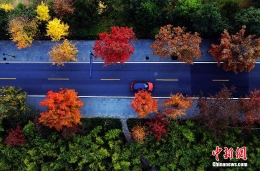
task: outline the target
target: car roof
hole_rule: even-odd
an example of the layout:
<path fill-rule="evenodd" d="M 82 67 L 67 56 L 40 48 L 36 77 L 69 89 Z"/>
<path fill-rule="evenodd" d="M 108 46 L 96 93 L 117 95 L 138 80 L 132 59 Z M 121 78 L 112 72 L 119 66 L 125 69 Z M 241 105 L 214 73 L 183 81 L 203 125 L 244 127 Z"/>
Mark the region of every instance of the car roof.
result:
<path fill-rule="evenodd" d="M 134 89 L 142 89 L 146 88 L 146 83 L 135 83 L 133 86 Z"/>

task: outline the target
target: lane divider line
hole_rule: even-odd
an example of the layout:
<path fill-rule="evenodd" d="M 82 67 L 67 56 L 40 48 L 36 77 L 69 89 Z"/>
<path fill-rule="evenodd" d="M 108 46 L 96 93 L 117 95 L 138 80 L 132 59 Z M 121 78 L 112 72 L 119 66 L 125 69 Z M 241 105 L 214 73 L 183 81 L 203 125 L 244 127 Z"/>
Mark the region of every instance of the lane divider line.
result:
<path fill-rule="evenodd" d="M 178 79 L 156 79 L 156 81 L 178 81 Z"/>
<path fill-rule="evenodd" d="M 119 81 L 121 79 L 113 78 L 102 78 L 99 80 L 106 81 Z"/>
<path fill-rule="evenodd" d="M 80 98 L 120 98 L 131 99 L 135 97 L 133 96 L 77 96 Z M 41 98 L 45 98 L 47 96 L 45 95 L 26 95 L 29 97 Z M 164 96 L 166 97 L 152 97 L 155 99 L 166 99 L 171 97 L 168 96 Z M 234 100 L 245 99 L 251 99 L 249 98 L 227 98 L 230 99 Z M 201 97 L 199 97 L 193 96 L 189 98 L 196 100 L 200 98 Z M 214 98 L 206 97 L 206 99 L 216 99 Z"/>
<path fill-rule="evenodd" d="M 16 80 L 16 78 L 0 78 L 0 80 Z"/>
<path fill-rule="evenodd" d="M 212 79 L 213 82 L 229 82 L 229 79 Z"/>
<path fill-rule="evenodd" d="M 69 78 L 48 78 L 48 80 L 69 80 Z"/>

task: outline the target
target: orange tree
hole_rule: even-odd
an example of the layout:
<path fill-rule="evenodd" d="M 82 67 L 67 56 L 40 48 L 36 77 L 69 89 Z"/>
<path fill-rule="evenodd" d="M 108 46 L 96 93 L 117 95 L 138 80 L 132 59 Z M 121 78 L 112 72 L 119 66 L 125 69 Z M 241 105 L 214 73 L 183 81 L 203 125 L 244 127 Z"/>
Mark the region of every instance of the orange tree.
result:
<path fill-rule="evenodd" d="M 177 119 L 179 116 L 184 115 L 186 114 L 186 110 L 190 109 L 192 107 L 193 101 L 190 97 L 185 97 L 180 93 L 178 93 L 174 95 L 171 94 L 169 99 L 164 100 L 162 104 L 159 105 L 166 107 L 162 110 L 162 114 L 167 116 L 173 119 Z"/>
<path fill-rule="evenodd" d="M 146 128 L 145 126 L 137 125 L 135 126 L 131 129 L 131 135 L 133 139 L 137 142 L 142 143 L 144 143 L 144 141 L 147 137 Z"/>
<path fill-rule="evenodd" d="M 111 27 L 111 33 L 109 34 L 106 32 L 100 33 L 99 36 L 100 40 L 96 40 L 94 45 L 92 49 L 94 50 L 94 56 L 95 58 L 100 57 L 103 61 L 104 59 L 104 64 L 105 66 L 109 65 L 113 63 L 115 64 L 118 62 L 122 63 L 122 64 L 126 61 L 130 59 L 130 55 L 133 54 L 134 50 L 133 46 L 131 44 L 135 39 L 135 33 L 134 33 L 132 28 L 124 27 L 118 27 L 115 26 Z"/>
<path fill-rule="evenodd" d="M 50 127 L 51 128 L 55 127 L 54 128 L 59 131 L 64 127 L 72 127 L 76 125 L 81 124 L 80 120 L 81 116 L 79 108 L 83 106 L 83 102 L 81 101 L 77 95 L 77 91 L 76 93 L 75 90 L 71 89 L 63 89 L 61 88 L 59 92 L 57 92 L 49 91 L 45 100 L 41 102 L 40 101 L 40 106 L 47 106 L 47 111 L 41 113 L 39 118 L 39 122 L 46 126 Z"/>
<path fill-rule="evenodd" d="M 150 93 L 146 91 L 142 90 L 141 90 L 136 93 L 134 99 L 132 101 L 132 107 L 138 115 L 142 118 L 143 118 L 147 115 L 153 112 L 157 112 L 157 104 L 156 104 L 158 100 L 153 99 Z"/>
<path fill-rule="evenodd" d="M 193 64 L 192 58 L 196 58 L 194 59 L 199 59 L 201 55 L 201 53 L 199 45 L 201 42 L 201 38 L 200 38 L 198 33 L 196 32 L 193 34 L 189 33 L 185 33 L 185 28 L 178 27 L 174 27 L 170 24 L 160 28 L 159 33 L 155 36 L 155 40 L 151 47 L 153 50 L 153 54 L 155 54 L 162 58 L 167 58 L 171 56 L 177 56 L 179 61 L 188 63 L 189 64 Z"/>
<path fill-rule="evenodd" d="M 19 50 L 20 49 L 28 47 L 32 44 L 32 40 L 33 41 L 38 29 L 37 27 L 38 27 L 35 19 L 30 19 L 27 17 L 23 17 L 19 16 L 21 17 L 16 17 L 12 19 L 9 20 L 7 29 L 11 36 L 11 38 L 13 42 L 17 42 L 17 46 Z"/>
<path fill-rule="evenodd" d="M 259 125 L 260 123 L 260 90 L 255 90 L 250 92 L 250 95 L 245 95 L 247 96 L 245 97 L 249 99 L 242 99 L 241 98 L 242 108 L 243 113 L 245 113 L 245 123 L 247 123 L 243 126 L 246 128 L 251 128 L 257 121 Z"/>
<path fill-rule="evenodd" d="M 260 39 L 252 39 L 256 36 L 254 35 L 248 35 L 246 38 L 244 35 L 246 26 L 242 26 L 242 29 L 234 35 L 230 36 L 227 30 L 223 30 L 225 31 L 221 34 L 221 40 L 220 45 L 218 45 L 212 44 L 211 47 L 208 52 L 209 52 L 218 63 L 219 68 L 221 66 L 221 62 L 223 62 L 223 67 L 225 71 L 229 71 L 232 70 L 232 71 L 237 74 L 239 70 L 240 72 L 244 71 L 244 70 L 248 72 L 254 68 L 256 60 L 259 58 L 260 54 Z"/>

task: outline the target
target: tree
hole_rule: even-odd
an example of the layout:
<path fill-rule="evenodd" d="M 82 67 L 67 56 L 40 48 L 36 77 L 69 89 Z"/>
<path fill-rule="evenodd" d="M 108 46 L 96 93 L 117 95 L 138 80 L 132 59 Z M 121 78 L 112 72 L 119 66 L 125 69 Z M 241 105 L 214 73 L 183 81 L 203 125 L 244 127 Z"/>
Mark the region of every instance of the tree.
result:
<path fill-rule="evenodd" d="M 44 4 L 46 3 L 42 2 L 41 1 L 41 5 L 37 6 L 36 12 L 37 14 L 36 18 L 43 21 L 48 21 L 50 18 L 48 6 Z"/>
<path fill-rule="evenodd" d="M 177 17 L 177 21 L 179 25 L 180 26 L 184 26 L 188 28 L 192 27 L 192 25 L 191 20 L 194 14 L 197 10 L 199 10 L 202 5 L 201 0 L 177 0 L 173 8 L 175 14 L 178 18 Z"/>
<path fill-rule="evenodd" d="M 76 56 L 76 55 L 78 52 L 77 48 L 75 47 L 76 45 L 66 39 L 62 42 L 64 43 L 54 45 L 54 46 L 50 52 L 49 53 L 49 54 L 51 57 L 50 61 L 53 62 L 53 65 L 57 64 L 59 67 L 59 65 L 64 66 L 64 62 L 75 61 L 77 61 Z"/>
<path fill-rule="evenodd" d="M 52 40 L 53 41 L 57 41 L 63 38 L 68 35 L 68 31 L 69 27 L 67 24 L 63 24 L 60 19 L 55 18 L 54 19 L 48 22 L 47 27 L 47 36 L 50 36 Z"/>
<path fill-rule="evenodd" d="M 164 117 L 165 116 L 157 113 L 155 117 L 153 118 L 149 118 L 147 122 L 146 121 L 146 125 L 148 125 L 148 132 L 149 130 L 151 134 L 155 137 L 156 141 L 160 141 L 162 138 L 163 137 L 167 137 L 169 133 L 168 127 L 169 125 L 169 121 Z"/>
<path fill-rule="evenodd" d="M 227 19 L 221 16 L 220 10 L 217 4 L 218 3 L 207 3 L 203 5 L 200 8 L 192 14 L 192 18 L 191 21 L 193 22 L 193 26 L 195 30 L 199 32 L 202 36 L 206 37 L 210 37 L 210 38 L 218 36 L 224 29 L 229 29 L 230 27 L 227 23 Z"/>
<path fill-rule="evenodd" d="M 53 3 L 54 13 L 55 11 L 56 16 L 59 16 L 57 17 L 61 19 L 65 16 L 70 14 L 74 12 L 75 8 L 73 6 L 73 0 L 54 0 Z"/>
<path fill-rule="evenodd" d="M 188 63 L 189 64 L 193 64 L 192 58 L 196 58 L 194 59 L 199 59 L 201 55 L 201 53 L 199 45 L 201 42 L 201 38 L 200 38 L 198 33 L 196 32 L 193 34 L 189 33 L 185 33 L 185 28 L 175 27 L 174 27 L 170 24 L 163 27 L 161 27 L 159 33 L 155 36 L 155 40 L 151 47 L 153 50 L 153 54 L 155 54 L 162 58 L 166 58 L 172 56 L 177 56 L 179 61 Z"/>
<path fill-rule="evenodd" d="M 248 34 L 256 34 L 258 38 L 260 35 L 260 29 L 259 31 L 260 23 L 259 24 L 260 16 L 260 9 L 251 6 L 251 7 L 245 9 L 241 9 L 235 16 L 235 23 L 237 27 L 241 27 L 241 25 L 246 25 L 248 29 L 247 30 Z"/>
<path fill-rule="evenodd" d="M 147 135 L 146 131 L 146 127 L 145 126 L 138 125 L 134 126 L 131 130 L 131 135 L 133 139 L 137 142 L 142 143 L 144 143 L 144 141 Z"/>
<path fill-rule="evenodd" d="M 22 90 L 21 88 L 17 89 L 16 90 L 14 86 L 5 86 L 7 87 L 2 87 L 0 90 L 0 120 L 3 118 L 10 117 L 14 117 L 23 114 L 26 110 L 26 97 L 27 93 L 26 92 L 22 92 Z"/>
<path fill-rule="evenodd" d="M 71 89 L 63 89 L 61 88 L 59 92 L 57 92 L 49 91 L 45 100 L 41 102 L 40 101 L 40 106 L 47 106 L 47 111 L 41 113 L 39 118 L 39 122 L 46 126 L 51 127 L 49 128 L 54 128 L 59 131 L 64 127 L 71 127 L 80 124 L 80 118 L 81 116 L 79 108 L 83 106 L 82 102 L 77 95 L 77 91 L 76 93 L 75 90 Z"/>
<path fill-rule="evenodd" d="M 114 26 L 112 27 L 111 28 L 111 33 L 109 34 L 106 32 L 100 33 L 99 36 L 100 40 L 96 40 L 93 48 L 94 52 L 94 57 L 96 58 L 101 57 L 101 59 L 105 60 L 104 63 L 105 66 L 109 65 L 113 63 L 115 64 L 118 62 L 124 64 L 124 62 L 130 59 L 130 55 L 134 53 L 134 49 L 131 45 L 132 41 L 136 40 L 135 39 L 135 33 L 134 33 L 132 28 L 124 27 L 118 27 Z"/>
<path fill-rule="evenodd" d="M 142 90 L 141 90 L 136 93 L 135 92 L 135 96 L 131 103 L 132 107 L 138 115 L 142 118 L 143 118 L 147 115 L 153 112 L 157 112 L 157 104 L 156 104 L 158 100 L 153 99 L 150 93 L 146 91 Z"/>
<path fill-rule="evenodd" d="M 15 146 L 19 146 L 26 143 L 22 128 L 19 125 L 15 128 L 17 129 L 13 129 L 6 131 L 8 132 L 8 136 L 5 139 L 4 144 L 5 144 L 9 145 L 13 147 Z"/>
<path fill-rule="evenodd" d="M 230 36 L 227 30 L 223 30 L 225 31 L 221 34 L 221 40 L 220 45 L 218 45 L 212 44 L 211 47 L 208 52 L 209 52 L 218 63 L 219 68 L 221 66 L 221 62 L 223 62 L 223 67 L 225 71 L 229 71 L 231 70 L 235 73 L 237 74 L 239 69 L 240 72 L 244 71 L 244 70 L 248 72 L 254 68 L 256 60 L 259 58 L 260 54 L 260 39 L 252 39 L 256 36 L 254 35 L 250 35 L 246 37 L 244 35 L 246 26 L 242 26 L 242 29 L 234 35 Z"/>
<path fill-rule="evenodd" d="M 180 93 L 178 93 L 174 95 L 171 94 L 169 99 L 164 100 L 162 104 L 159 105 L 167 107 L 163 109 L 162 113 L 167 116 L 173 119 L 176 119 L 181 116 L 186 114 L 186 110 L 190 109 L 192 107 L 193 101 L 190 97 L 185 97 Z"/>
<path fill-rule="evenodd" d="M 250 92 L 250 95 L 246 95 L 246 98 L 250 98 L 248 99 L 241 99 L 242 110 L 245 115 L 245 119 L 244 117 L 246 124 L 243 126 L 246 128 L 250 128 L 256 123 L 260 124 L 260 90 L 256 90 L 255 88 L 255 90 Z"/>
<path fill-rule="evenodd" d="M 199 123 L 206 126 L 209 130 L 213 130 L 215 135 L 219 135 L 224 134 L 227 126 L 237 126 L 241 121 L 241 119 L 239 115 L 240 113 L 240 107 L 238 101 L 232 100 L 232 94 L 235 90 L 235 87 L 231 87 L 229 90 L 225 85 L 222 89 L 213 96 L 211 94 L 209 98 L 203 96 L 203 93 L 199 98 L 197 104 L 198 111 L 198 115 L 194 117 L 197 118 Z"/>
<path fill-rule="evenodd" d="M 29 47 L 32 44 L 33 38 L 36 35 L 37 31 L 37 24 L 35 19 L 30 20 L 29 18 L 25 17 L 15 17 L 15 18 L 9 21 L 8 24 L 8 31 L 11 35 L 11 38 L 13 42 L 17 42 L 17 45 L 18 49 Z"/>
<path fill-rule="evenodd" d="M 14 9 L 15 8 L 11 5 L 13 4 L 8 4 L 4 3 L 0 5 L 0 8 L 4 9 L 5 12 L 8 12 Z"/>
<path fill-rule="evenodd" d="M 145 37 L 149 36 L 151 35 L 151 31 L 156 27 L 160 28 L 159 27 L 162 20 L 162 11 L 160 7 L 155 3 L 157 2 L 149 1 L 145 1 L 141 2 L 139 7 L 135 10 L 135 22 L 134 22 L 136 30 L 138 30 L 139 35 Z"/>

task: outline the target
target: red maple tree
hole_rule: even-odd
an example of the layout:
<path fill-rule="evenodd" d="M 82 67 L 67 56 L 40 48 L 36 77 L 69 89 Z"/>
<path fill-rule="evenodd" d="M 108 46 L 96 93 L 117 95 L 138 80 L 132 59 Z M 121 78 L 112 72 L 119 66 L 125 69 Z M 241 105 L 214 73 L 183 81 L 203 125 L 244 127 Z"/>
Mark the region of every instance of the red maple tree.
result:
<path fill-rule="evenodd" d="M 153 50 L 153 54 L 155 54 L 162 58 L 167 58 L 172 56 L 177 56 L 179 61 L 188 63 L 189 64 L 193 64 L 193 58 L 198 59 L 201 57 L 201 53 L 199 45 L 201 42 L 201 38 L 200 38 L 198 33 L 190 34 L 192 33 L 185 32 L 185 28 L 178 27 L 174 27 L 170 24 L 163 27 L 161 27 L 159 33 L 155 36 L 155 40 L 151 47 Z"/>
<path fill-rule="evenodd" d="M 237 74 L 239 70 L 240 72 L 244 71 L 244 70 L 248 72 L 252 70 L 255 66 L 255 61 L 259 58 L 260 54 L 260 39 L 252 39 L 256 36 L 254 35 L 248 35 L 246 38 L 244 35 L 246 26 L 242 26 L 242 29 L 234 35 L 230 36 L 227 30 L 223 30 L 225 31 L 221 34 L 221 40 L 220 45 L 218 45 L 212 44 L 211 47 L 208 52 L 209 52 L 218 63 L 219 68 L 221 66 L 221 62 L 223 62 L 223 67 L 225 71 L 229 71 L 232 70 L 232 71 Z"/>
<path fill-rule="evenodd" d="M 153 112 L 157 112 L 157 104 L 156 104 L 158 100 L 153 99 L 150 93 L 144 90 L 141 90 L 136 93 L 134 99 L 132 101 L 132 107 L 138 115 L 142 118 L 143 118 L 149 114 Z"/>
<path fill-rule="evenodd" d="M 94 57 L 96 58 L 100 57 L 104 61 L 104 65 L 107 66 L 113 63 L 115 64 L 118 62 L 124 64 L 124 62 L 130 59 L 130 55 L 133 54 L 134 50 L 133 46 L 131 45 L 132 43 L 135 39 L 135 33 L 134 33 L 132 28 L 124 27 L 120 27 L 115 26 L 111 27 L 111 33 L 109 34 L 106 32 L 100 33 L 99 36 L 100 40 L 96 40 L 94 45 L 92 49 L 94 50 Z"/>
<path fill-rule="evenodd" d="M 6 131 L 8 132 L 8 136 L 5 139 L 4 143 L 9 145 L 13 147 L 16 146 L 21 146 L 19 145 L 24 144 L 26 143 L 22 128 L 19 125 L 15 128 L 17 129 L 13 129 Z"/>
<path fill-rule="evenodd" d="M 160 141 L 162 138 L 163 137 L 167 137 L 169 133 L 168 127 L 169 123 L 169 121 L 162 115 L 157 113 L 155 117 L 153 118 L 149 118 L 147 122 L 146 121 L 146 125 L 148 125 L 148 129 L 153 136 L 155 137 L 156 141 Z"/>
<path fill-rule="evenodd" d="M 50 127 L 51 128 L 55 127 L 54 128 L 59 131 L 64 127 L 72 127 L 81 123 L 80 120 L 81 116 L 79 108 L 83 106 L 82 102 L 77 95 L 77 91 L 76 93 L 75 90 L 71 89 L 63 89 L 61 88 L 59 92 L 57 92 L 49 91 L 45 100 L 41 102 L 40 101 L 40 106 L 47 106 L 47 111 L 41 113 L 39 118 L 39 122 L 46 126 Z"/>
<path fill-rule="evenodd" d="M 245 118 L 244 118 L 246 123 L 244 127 L 249 129 L 256 123 L 260 124 L 260 90 L 255 90 L 250 92 L 250 95 L 245 95 L 247 96 L 245 97 L 249 99 L 242 99 L 241 98 L 242 108 L 243 113 L 245 113 Z"/>

